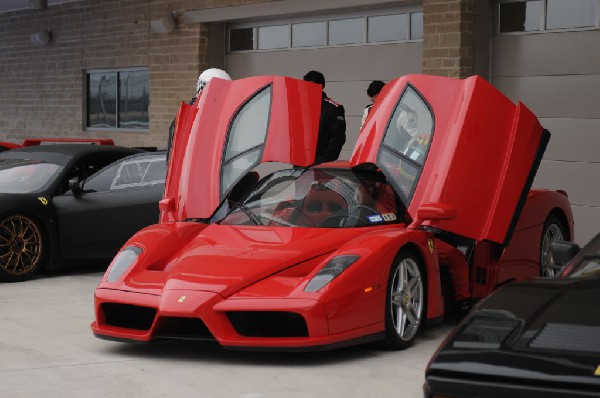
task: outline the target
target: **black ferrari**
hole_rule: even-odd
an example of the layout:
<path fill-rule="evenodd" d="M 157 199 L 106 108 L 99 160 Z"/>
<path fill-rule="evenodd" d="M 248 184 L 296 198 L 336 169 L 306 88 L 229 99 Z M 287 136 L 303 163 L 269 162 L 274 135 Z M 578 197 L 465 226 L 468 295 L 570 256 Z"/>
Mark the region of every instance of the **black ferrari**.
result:
<path fill-rule="evenodd" d="M 565 242 L 553 243 L 553 254 L 557 262 L 568 263 L 558 278 L 540 279 L 506 285 L 481 302 L 441 345 L 426 369 L 424 395 L 428 398 L 484 397 L 488 398 L 505 397 L 517 398 L 600 397 L 600 233 L 581 250 L 576 244 Z"/>
<path fill-rule="evenodd" d="M 73 144 L 57 144 L 20 148 L 0 153 L 0 281 L 22 281 L 30 278 L 42 268 L 52 269 L 82 263 L 110 260 L 126 240 L 138 230 L 158 220 L 158 202 L 162 196 L 166 171 L 166 152 L 149 152 L 138 149 L 107 145 Z"/>

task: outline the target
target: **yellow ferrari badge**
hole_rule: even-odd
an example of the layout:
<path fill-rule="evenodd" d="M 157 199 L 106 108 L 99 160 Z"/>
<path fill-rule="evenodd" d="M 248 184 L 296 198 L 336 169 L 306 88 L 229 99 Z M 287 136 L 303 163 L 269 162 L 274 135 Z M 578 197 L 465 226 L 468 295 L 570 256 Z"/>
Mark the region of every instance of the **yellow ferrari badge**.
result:
<path fill-rule="evenodd" d="M 598 365 L 594 373 L 595 376 L 600 376 L 600 365 Z"/>
<path fill-rule="evenodd" d="M 182 303 L 186 300 L 186 296 L 185 295 L 181 296 L 178 300 L 178 303 Z"/>
<path fill-rule="evenodd" d="M 428 239 L 428 247 L 431 255 L 432 253 L 433 255 L 434 249 L 434 243 L 433 239 Z"/>
<path fill-rule="evenodd" d="M 38 199 L 44 206 L 48 205 L 48 200 L 44 197 L 38 197 Z"/>

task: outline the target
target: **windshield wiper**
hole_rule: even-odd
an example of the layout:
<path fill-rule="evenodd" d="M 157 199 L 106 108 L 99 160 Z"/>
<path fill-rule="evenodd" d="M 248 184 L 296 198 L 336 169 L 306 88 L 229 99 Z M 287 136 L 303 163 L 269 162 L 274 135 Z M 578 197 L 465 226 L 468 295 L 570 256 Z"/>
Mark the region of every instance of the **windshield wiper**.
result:
<path fill-rule="evenodd" d="M 263 225 L 262 223 L 256 215 L 247 207 L 243 204 L 238 202 L 235 206 L 243 211 L 248 217 L 255 225 Z"/>
<path fill-rule="evenodd" d="M 585 254 L 587 255 L 583 255 L 583 259 L 588 260 L 600 260 L 600 254 Z"/>

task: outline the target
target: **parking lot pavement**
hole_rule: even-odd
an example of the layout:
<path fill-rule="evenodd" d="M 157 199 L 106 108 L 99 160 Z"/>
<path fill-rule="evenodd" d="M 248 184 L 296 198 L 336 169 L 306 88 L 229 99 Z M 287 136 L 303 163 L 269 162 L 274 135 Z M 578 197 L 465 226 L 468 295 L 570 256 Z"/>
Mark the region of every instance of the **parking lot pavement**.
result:
<path fill-rule="evenodd" d="M 399 352 L 383 351 L 367 345 L 320 353 L 243 353 L 224 350 L 216 344 L 179 341 L 153 344 L 125 344 L 97 339 L 92 334 L 89 326 L 93 319 L 93 292 L 102 274 L 101 268 L 76 270 L 45 274 L 28 282 L 0 285 L 0 397 L 22 398 L 39 397 L 128 397 L 272 398 L 321 397 L 371 397 L 386 398 L 421 397 L 424 369 L 429 358 L 453 325 L 444 325 L 426 328 L 412 348 Z"/>

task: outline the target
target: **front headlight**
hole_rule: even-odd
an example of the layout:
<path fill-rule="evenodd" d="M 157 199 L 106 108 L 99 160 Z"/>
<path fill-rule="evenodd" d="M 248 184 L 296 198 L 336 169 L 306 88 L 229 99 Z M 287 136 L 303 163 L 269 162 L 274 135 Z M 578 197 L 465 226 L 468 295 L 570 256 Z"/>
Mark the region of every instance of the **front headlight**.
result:
<path fill-rule="evenodd" d="M 330 260 L 310 281 L 304 289 L 305 292 L 315 292 L 322 288 L 348 268 L 352 264 L 359 259 L 360 256 L 356 255 L 340 255 Z"/>
<path fill-rule="evenodd" d="M 128 246 L 119 253 L 117 255 L 114 259 L 107 278 L 107 282 L 113 282 L 119 279 L 123 274 L 137 259 L 142 250 L 141 248 L 134 246 Z"/>

